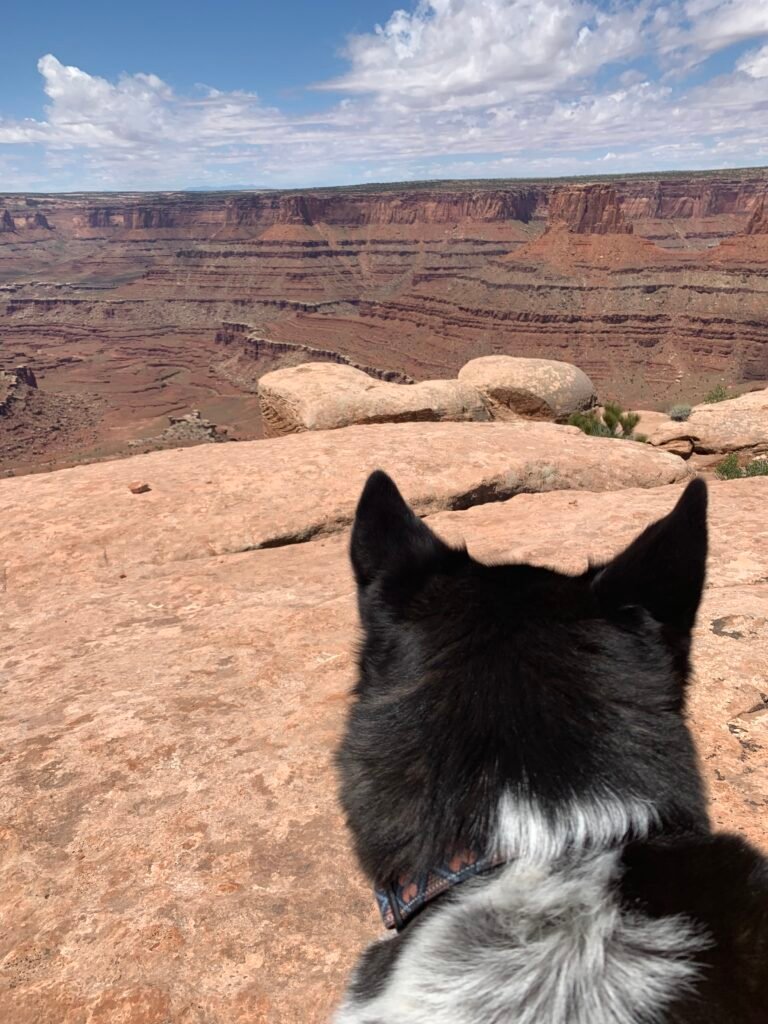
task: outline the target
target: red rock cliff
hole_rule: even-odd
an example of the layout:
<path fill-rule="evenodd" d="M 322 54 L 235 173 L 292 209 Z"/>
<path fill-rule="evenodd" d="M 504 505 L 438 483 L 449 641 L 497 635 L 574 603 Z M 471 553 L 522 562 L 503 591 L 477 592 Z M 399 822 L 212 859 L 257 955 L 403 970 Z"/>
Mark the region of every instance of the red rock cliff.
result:
<path fill-rule="evenodd" d="M 748 235 L 757 235 L 768 234 L 768 205 L 765 194 L 760 199 L 755 207 L 744 232 Z"/>
<path fill-rule="evenodd" d="M 564 225 L 570 233 L 581 234 L 631 234 L 634 226 L 625 219 L 616 189 L 608 185 L 596 184 L 592 185 L 562 187 L 553 193 L 549 206 L 549 228 Z"/>

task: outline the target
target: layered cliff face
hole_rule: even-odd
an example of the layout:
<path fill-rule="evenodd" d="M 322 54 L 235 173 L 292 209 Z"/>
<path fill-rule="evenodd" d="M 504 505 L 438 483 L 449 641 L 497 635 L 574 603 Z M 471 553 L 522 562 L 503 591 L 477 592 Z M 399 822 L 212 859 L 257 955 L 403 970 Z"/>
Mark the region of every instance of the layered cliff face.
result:
<path fill-rule="evenodd" d="M 0 313 L 3 333 L 0 351 L 6 366 L 29 363 L 50 391 L 93 394 L 104 404 L 99 443 L 86 453 L 48 443 L 52 458 L 69 460 L 122 450 L 127 441 L 157 436 L 167 427 L 168 417 L 195 409 L 238 439 L 261 435 L 255 385 L 261 373 L 310 358 L 343 362 L 394 380 L 452 377 L 467 360 L 480 355 L 505 354 L 569 360 L 585 369 L 602 395 L 647 408 L 678 400 L 694 402 L 721 379 L 737 386 L 768 379 L 768 236 L 765 232 L 768 171 L 719 174 L 584 182 L 458 183 L 285 192 L 139 195 L 0 196 Z"/>
<path fill-rule="evenodd" d="M 632 234 L 633 226 L 626 218 L 620 203 L 617 191 L 611 186 L 599 184 L 559 189 L 552 195 L 549 205 L 549 230 L 561 227 L 574 234 Z"/>
<path fill-rule="evenodd" d="M 768 205 L 766 202 L 766 197 L 762 196 L 759 201 L 755 206 L 748 222 L 745 233 L 748 235 L 763 235 L 768 234 Z"/>

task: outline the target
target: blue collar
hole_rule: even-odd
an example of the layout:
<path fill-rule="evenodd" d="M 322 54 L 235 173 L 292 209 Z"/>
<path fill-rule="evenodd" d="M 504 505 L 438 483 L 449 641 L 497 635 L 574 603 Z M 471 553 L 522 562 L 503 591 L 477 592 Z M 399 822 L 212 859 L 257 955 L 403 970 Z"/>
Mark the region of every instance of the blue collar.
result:
<path fill-rule="evenodd" d="M 505 858 L 493 857 L 480 858 L 471 851 L 465 851 L 423 874 L 414 876 L 403 874 L 387 888 L 375 890 L 375 895 L 385 928 L 395 928 L 399 931 L 429 902 L 439 895 L 470 878 L 490 870 L 504 863 Z"/>

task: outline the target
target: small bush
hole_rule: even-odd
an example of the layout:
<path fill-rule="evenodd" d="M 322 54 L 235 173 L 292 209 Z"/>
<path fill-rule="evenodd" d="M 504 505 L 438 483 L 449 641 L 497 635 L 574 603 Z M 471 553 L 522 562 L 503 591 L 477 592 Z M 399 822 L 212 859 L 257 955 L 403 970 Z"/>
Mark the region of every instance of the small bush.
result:
<path fill-rule="evenodd" d="M 576 426 L 586 434 L 593 436 L 627 439 L 646 442 L 647 436 L 633 433 L 640 420 L 639 413 L 625 413 L 617 402 L 607 402 L 603 409 L 602 418 L 595 409 L 584 413 L 573 413 L 568 420 L 569 425 Z"/>
<path fill-rule="evenodd" d="M 728 399 L 729 395 L 726 387 L 722 384 L 718 384 L 703 398 L 704 403 L 711 404 L 717 403 Z"/>
<path fill-rule="evenodd" d="M 715 475 L 722 480 L 728 480 L 740 478 L 745 474 L 739 464 L 737 453 L 730 453 L 715 467 Z"/>
<path fill-rule="evenodd" d="M 744 471 L 745 477 L 768 476 L 768 458 L 760 458 L 754 460 L 747 464 Z"/>
<path fill-rule="evenodd" d="M 718 478 L 724 480 L 738 479 L 747 477 L 768 476 L 768 458 L 755 459 L 748 463 L 745 467 L 741 467 L 736 453 L 731 453 L 716 466 L 715 473 Z"/>
<path fill-rule="evenodd" d="M 691 406 L 686 404 L 678 404 L 671 407 L 668 414 L 671 419 L 678 422 L 682 422 L 687 421 L 691 413 Z"/>

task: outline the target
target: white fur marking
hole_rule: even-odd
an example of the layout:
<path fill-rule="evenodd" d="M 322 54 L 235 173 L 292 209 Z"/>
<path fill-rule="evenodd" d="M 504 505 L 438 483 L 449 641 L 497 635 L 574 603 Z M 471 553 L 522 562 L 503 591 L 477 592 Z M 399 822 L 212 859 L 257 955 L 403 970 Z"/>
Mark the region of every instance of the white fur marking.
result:
<path fill-rule="evenodd" d="M 568 803 L 559 808 L 554 815 L 545 812 L 528 799 L 506 792 L 499 802 L 493 846 L 493 853 L 508 859 L 520 859 L 537 862 L 548 862 L 564 856 L 573 856 L 603 850 L 633 839 L 644 839 L 657 819 L 657 813 L 652 804 L 639 800 L 620 801 L 610 796 Z"/>
<path fill-rule="evenodd" d="M 392 971 L 384 993 L 364 1003 L 349 998 L 337 1013 L 336 1024 L 533 1024 L 654 1024 L 673 998 L 692 985 L 699 974 L 693 957 L 709 944 L 684 917 L 653 919 L 620 907 L 615 892 L 621 869 L 617 843 L 646 834 L 655 817 L 652 808 L 639 801 L 626 807 L 610 799 L 563 808 L 554 821 L 525 800 L 506 796 L 499 804 L 496 849 L 514 859 L 493 879 L 478 878 L 461 884 L 455 897 L 418 925 Z"/>

